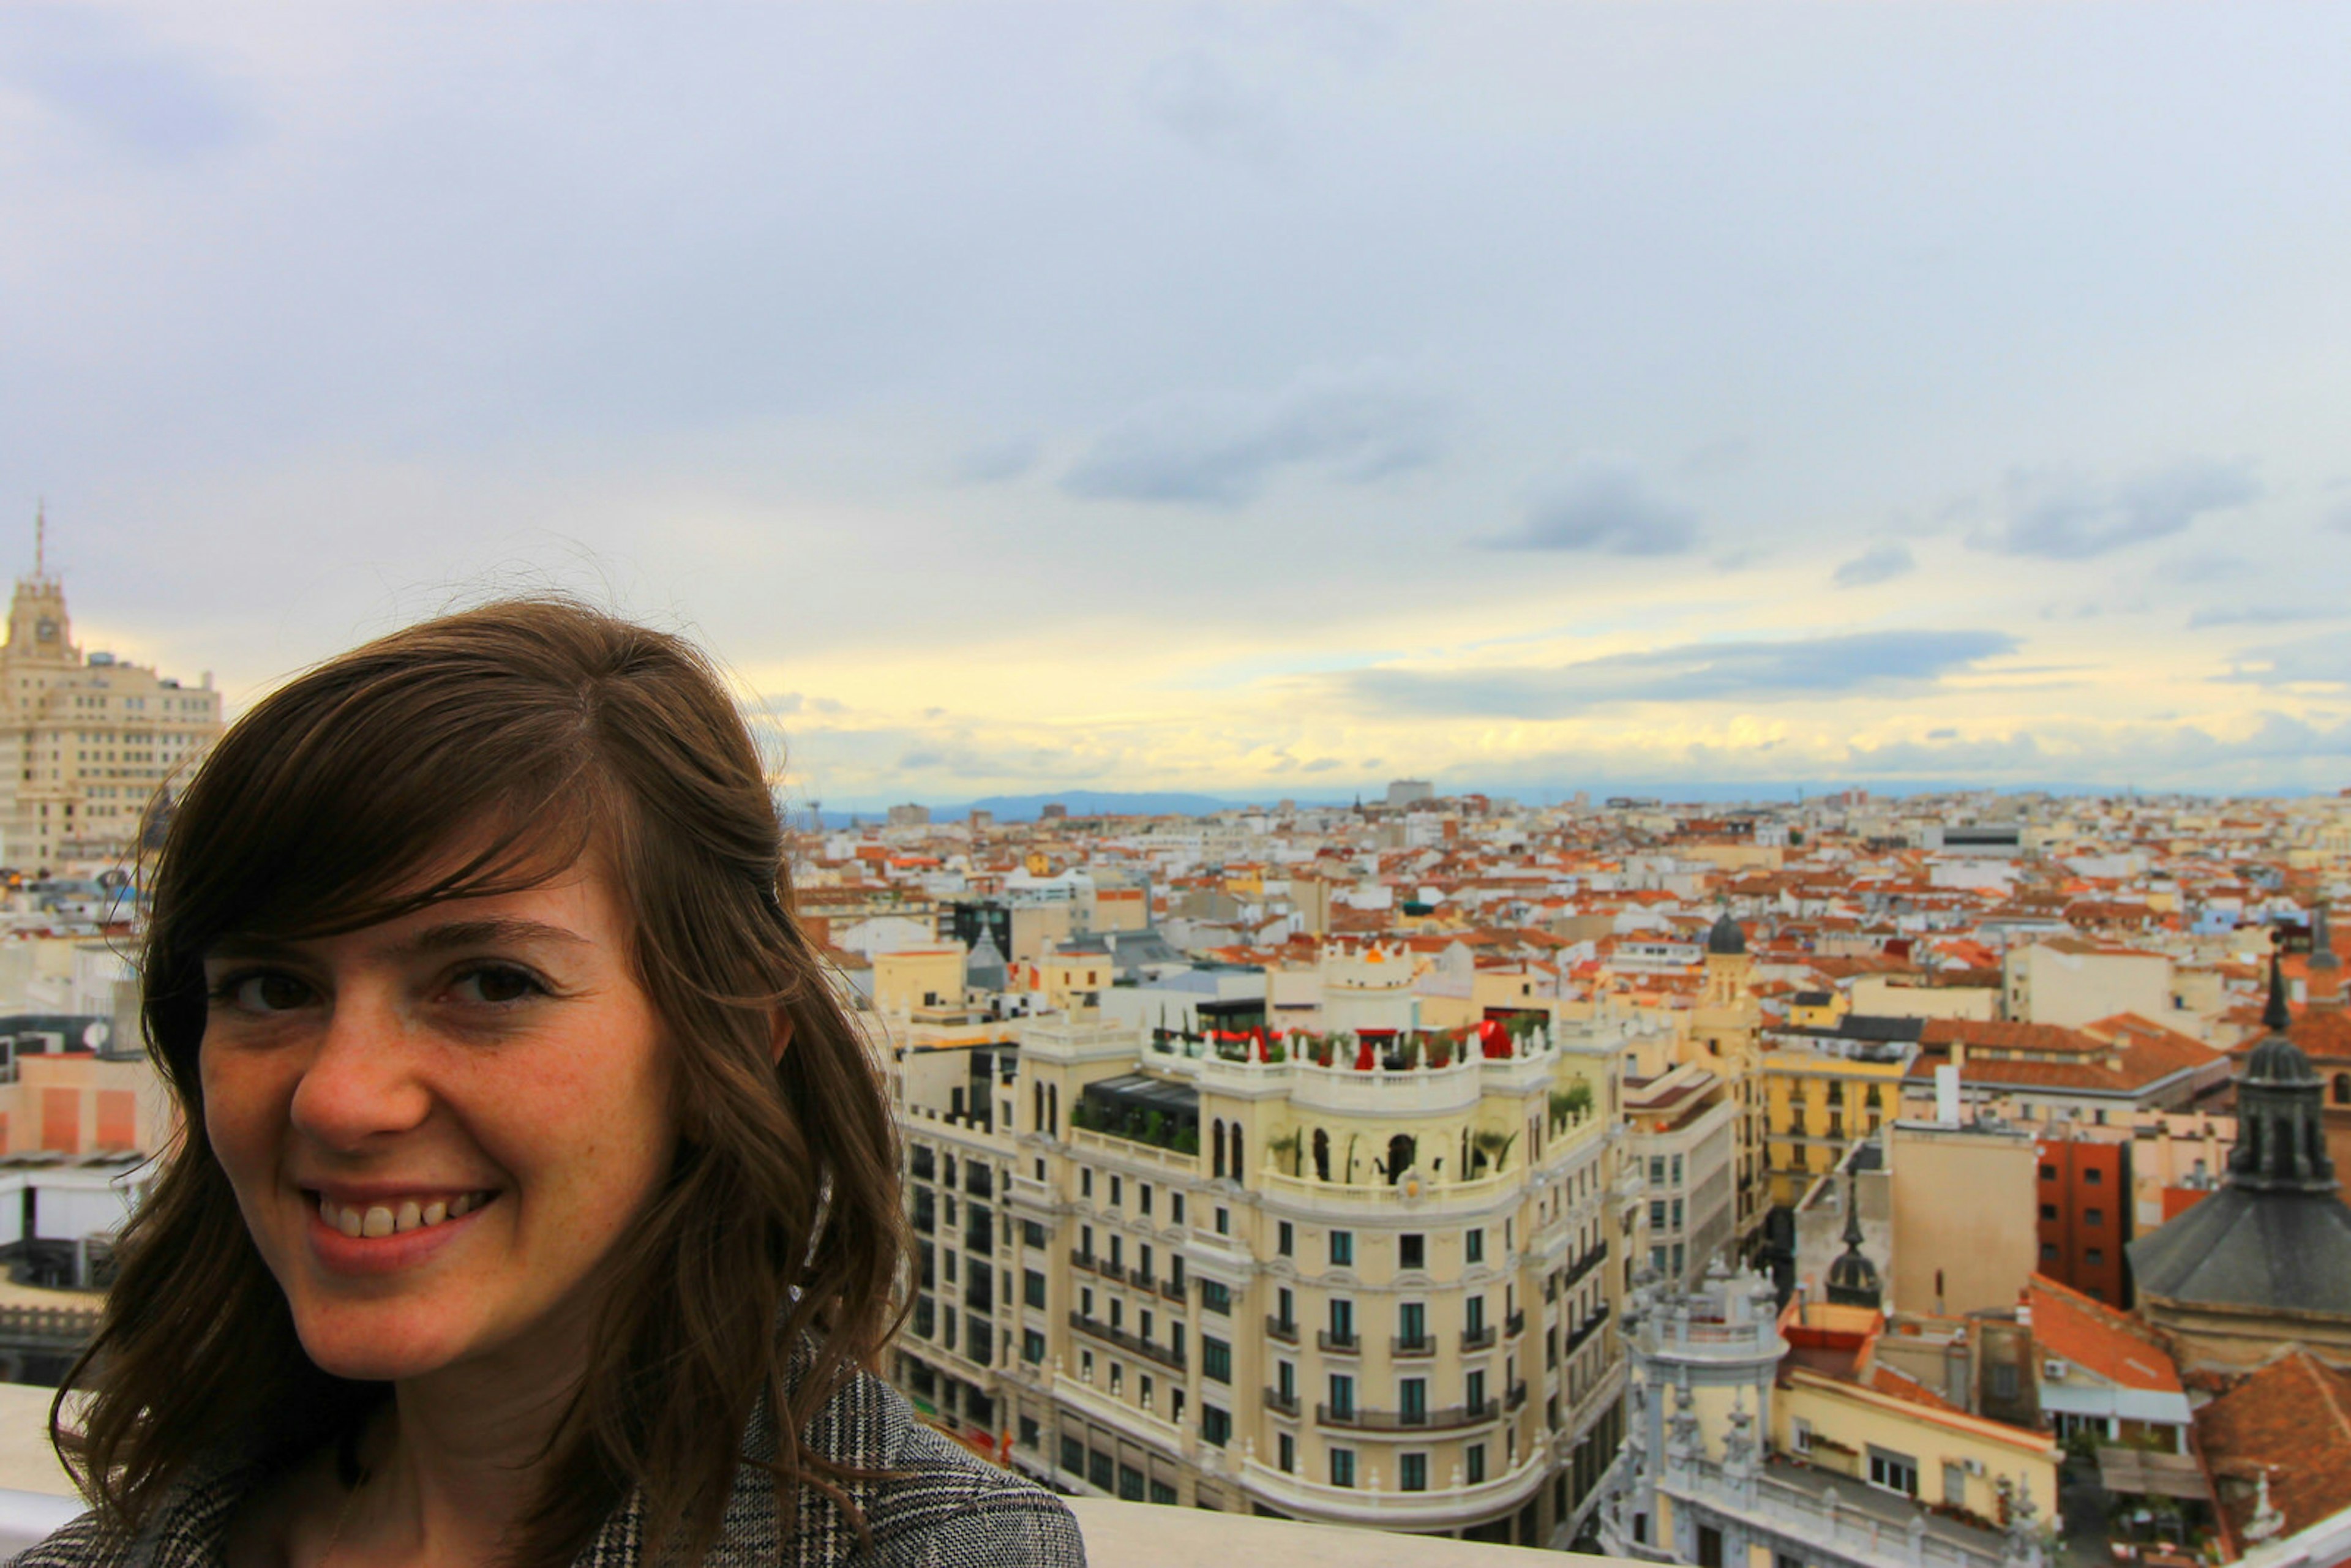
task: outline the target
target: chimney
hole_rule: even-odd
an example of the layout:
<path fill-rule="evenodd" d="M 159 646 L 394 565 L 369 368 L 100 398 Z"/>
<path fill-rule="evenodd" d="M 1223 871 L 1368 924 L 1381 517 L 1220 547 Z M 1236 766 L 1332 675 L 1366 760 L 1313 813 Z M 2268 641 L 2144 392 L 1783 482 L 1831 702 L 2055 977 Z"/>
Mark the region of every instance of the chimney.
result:
<path fill-rule="evenodd" d="M 1936 1121 L 1943 1126 L 1958 1126 L 1961 1119 L 1960 1067 L 1955 1063 L 1936 1066 L 1934 1071 L 1936 1103 Z"/>

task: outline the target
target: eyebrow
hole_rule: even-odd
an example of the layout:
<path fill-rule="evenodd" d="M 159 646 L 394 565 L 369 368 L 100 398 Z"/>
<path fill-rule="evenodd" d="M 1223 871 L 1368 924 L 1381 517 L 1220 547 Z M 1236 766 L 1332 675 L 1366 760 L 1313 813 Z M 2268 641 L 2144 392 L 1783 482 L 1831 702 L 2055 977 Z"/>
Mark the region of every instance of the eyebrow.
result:
<path fill-rule="evenodd" d="M 496 917 L 451 922 L 427 927 L 382 949 L 392 956 L 422 956 L 474 947 L 554 943 L 571 946 L 590 946 L 590 939 L 566 927 L 532 920 Z M 230 934 L 214 942 L 204 956 L 211 959 L 279 957 L 298 955 L 305 945 L 298 941 L 248 934 Z"/>

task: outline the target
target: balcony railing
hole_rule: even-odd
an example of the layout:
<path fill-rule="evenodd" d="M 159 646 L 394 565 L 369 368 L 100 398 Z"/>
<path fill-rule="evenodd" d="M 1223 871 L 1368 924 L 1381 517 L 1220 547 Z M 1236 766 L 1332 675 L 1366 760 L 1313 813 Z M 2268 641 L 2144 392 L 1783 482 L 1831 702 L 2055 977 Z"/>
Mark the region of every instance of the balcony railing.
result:
<path fill-rule="evenodd" d="M 1396 1357 L 1418 1357 L 1434 1355 L 1437 1343 L 1434 1336 L 1424 1333 L 1416 1336 L 1395 1336 L 1391 1342 L 1391 1355 Z"/>
<path fill-rule="evenodd" d="M 1525 1329 L 1526 1316 L 1524 1309 L 1511 1312 L 1506 1319 L 1505 1329 L 1506 1334 L 1511 1338 L 1516 1338 L 1522 1334 Z"/>
<path fill-rule="evenodd" d="M 1295 1394 L 1285 1395 L 1276 1388 L 1268 1387 L 1263 1390 L 1264 1403 L 1267 1408 L 1292 1417 L 1298 1416 L 1301 1410 L 1300 1401 Z"/>
<path fill-rule="evenodd" d="M 1361 1339 L 1353 1333 L 1339 1333 L 1330 1330 L 1319 1331 L 1316 1337 L 1318 1347 L 1326 1352 L 1351 1354 L 1360 1354 Z"/>
<path fill-rule="evenodd" d="M 1128 1280 L 1134 1287 L 1147 1291 L 1155 1289 L 1155 1280 L 1150 1271 L 1139 1268 L 1128 1270 Z"/>
<path fill-rule="evenodd" d="M 1506 1409 L 1514 1412 L 1525 1405 L 1529 1393 L 1529 1385 L 1522 1379 L 1512 1385 L 1506 1394 L 1504 1404 Z"/>
<path fill-rule="evenodd" d="M 1131 1354 L 1154 1361 L 1173 1370 L 1183 1371 L 1187 1364 L 1183 1354 L 1087 1316 L 1073 1310 L 1068 1316 L 1072 1329 L 1105 1342 Z"/>
<path fill-rule="evenodd" d="M 1316 1420 L 1322 1425 L 1371 1431 L 1440 1431 L 1478 1425 L 1499 1417 L 1499 1403 L 1489 1399 L 1478 1404 L 1426 1408 L 1419 1410 L 1384 1410 L 1354 1406 L 1341 1411 L 1327 1404 L 1316 1405 Z"/>
<path fill-rule="evenodd" d="M 1094 1270 L 1096 1265 L 1095 1254 L 1074 1249 L 1070 1252 L 1070 1262 L 1073 1268 L 1091 1271 Z"/>
<path fill-rule="evenodd" d="M 1492 1348 L 1497 1342 L 1498 1334 L 1494 1325 L 1487 1324 L 1465 1329 L 1461 1333 L 1461 1349 L 1465 1354 Z"/>
<path fill-rule="evenodd" d="M 1575 1285 L 1591 1273 L 1608 1254 L 1608 1246 L 1604 1238 L 1574 1264 L 1564 1278 L 1564 1285 L 1570 1287 Z"/>
<path fill-rule="evenodd" d="M 1609 1304 L 1603 1302 L 1584 1323 L 1568 1335 L 1562 1352 L 1563 1356 L 1572 1356 L 1586 1343 L 1600 1332 L 1609 1315 Z"/>
<path fill-rule="evenodd" d="M 1168 1300 L 1181 1301 L 1185 1300 L 1186 1294 L 1185 1287 L 1180 1280 L 1172 1277 L 1160 1281 L 1158 1288 L 1160 1294 Z"/>
<path fill-rule="evenodd" d="M 1298 1343 L 1300 1329 L 1297 1322 L 1281 1319 L 1269 1313 L 1265 1319 L 1265 1332 L 1269 1337 L 1293 1345 Z"/>

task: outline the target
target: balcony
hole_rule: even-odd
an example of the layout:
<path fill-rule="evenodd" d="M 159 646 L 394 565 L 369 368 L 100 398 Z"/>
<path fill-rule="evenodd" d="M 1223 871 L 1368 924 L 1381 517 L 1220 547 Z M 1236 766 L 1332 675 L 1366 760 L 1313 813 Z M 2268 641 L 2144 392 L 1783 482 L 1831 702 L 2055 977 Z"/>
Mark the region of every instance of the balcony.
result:
<path fill-rule="evenodd" d="M 1102 1341 L 1128 1353 L 1155 1362 L 1172 1370 L 1184 1371 L 1186 1358 L 1180 1353 L 1073 1311 L 1069 1315 L 1070 1326 L 1074 1330 Z"/>
<path fill-rule="evenodd" d="M 1096 1268 L 1096 1259 L 1094 1254 L 1073 1249 L 1069 1255 L 1071 1265 L 1076 1269 L 1091 1271 Z"/>
<path fill-rule="evenodd" d="M 1589 1275 L 1608 1256 L 1608 1244 L 1604 1239 L 1573 1266 L 1564 1278 L 1563 1286 L 1573 1287 Z"/>
<path fill-rule="evenodd" d="M 1265 1332 L 1268 1337 L 1295 1346 L 1299 1342 L 1299 1326 L 1296 1322 L 1284 1320 L 1269 1313 L 1265 1319 Z"/>
<path fill-rule="evenodd" d="M 1562 1357 L 1571 1357 L 1585 1343 L 1601 1331 L 1609 1315 L 1609 1307 L 1604 1301 L 1582 1326 L 1569 1333 L 1563 1347 Z"/>
<path fill-rule="evenodd" d="M 1155 1278 L 1150 1271 L 1141 1269 L 1129 1270 L 1127 1276 L 1130 1283 L 1139 1290 L 1149 1291 L 1156 1288 Z"/>
<path fill-rule="evenodd" d="M 1159 1293 L 1166 1299 L 1179 1302 L 1185 1300 L 1186 1292 L 1184 1285 L 1180 1280 L 1172 1277 L 1161 1281 L 1158 1286 Z"/>
<path fill-rule="evenodd" d="M 1277 1388 L 1268 1387 L 1263 1390 L 1264 1405 L 1269 1410 L 1295 1418 L 1301 1414 L 1301 1403 L 1295 1394 L 1285 1395 Z"/>
<path fill-rule="evenodd" d="M 1318 1332 L 1316 1338 L 1318 1348 L 1326 1352 L 1353 1354 L 1359 1354 L 1361 1351 L 1361 1339 L 1353 1333 L 1340 1333 L 1326 1330 Z"/>
<path fill-rule="evenodd" d="M 1511 1385 L 1505 1396 L 1504 1408 L 1514 1413 L 1525 1404 L 1529 1395 L 1529 1384 L 1522 1379 Z"/>
<path fill-rule="evenodd" d="M 1505 1330 L 1506 1336 L 1514 1339 L 1521 1335 L 1524 1332 L 1526 1322 L 1525 1311 L 1521 1309 L 1511 1312 L 1506 1318 Z"/>
<path fill-rule="evenodd" d="M 1461 1349 L 1465 1354 L 1490 1349 L 1498 1343 L 1498 1332 L 1491 1323 L 1463 1329 L 1460 1338 Z"/>
<path fill-rule="evenodd" d="M 1395 1336 L 1391 1341 L 1391 1354 L 1393 1357 L 1403 1358 L 1434 1356 L 1437 1343 L 1434 1336 L 1424 1333 L 1414 1337 Z"/>
<path fill-rule="evenodd" d="M 1365 1431 L 1422 1432 L 1448 1430 L 1490 1422 L 1498 1417 L 1501 1408 L 1497 1401 L 1489 1399 L 1477 1404 L 1398 1411 L 1352 1406 L 1343 1412 L 1327 1404 L 1316 1405 L 1316 1420 L 1320 1425 Z"/>

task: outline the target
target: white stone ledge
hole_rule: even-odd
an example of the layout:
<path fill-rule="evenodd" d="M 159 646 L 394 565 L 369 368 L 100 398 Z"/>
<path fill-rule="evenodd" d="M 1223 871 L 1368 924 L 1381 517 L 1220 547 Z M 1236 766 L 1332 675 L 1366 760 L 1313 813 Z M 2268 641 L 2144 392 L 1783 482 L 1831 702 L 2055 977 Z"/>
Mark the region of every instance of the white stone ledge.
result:
<path fill-rule="evenodd" d="M 1096 1499 L 1066 1499 L 1082 1531 L 1091 1568 L 1233 1568 L 1237 1563 L 1265 1563 L 1292 1568 L 1495 1568 L 1531 1562 L 1531 1549 L 1458 1542 L 1441 1538 L 1280 1521 L 1234 1513 Z M 1577 1562 L 1591 1568 L 1654 1568 L 1617 1559 L 1589 1555 Z"/>

